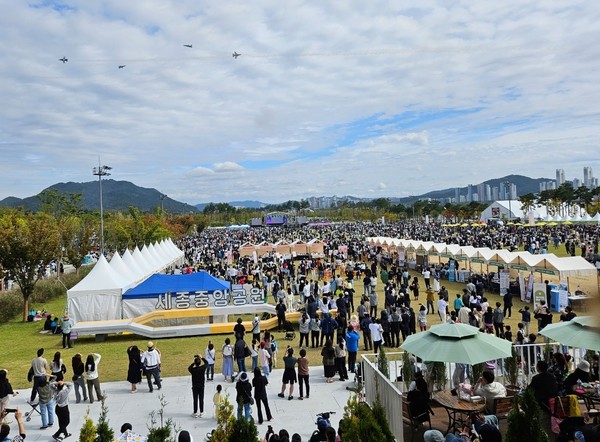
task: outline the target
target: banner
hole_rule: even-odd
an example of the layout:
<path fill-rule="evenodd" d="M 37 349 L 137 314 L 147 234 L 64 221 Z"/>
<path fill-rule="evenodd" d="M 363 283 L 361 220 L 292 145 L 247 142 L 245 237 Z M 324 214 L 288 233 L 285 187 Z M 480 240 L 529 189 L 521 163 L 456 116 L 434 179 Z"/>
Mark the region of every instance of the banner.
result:
<path fill-rule="evenodd" d="M 534 282 L 533 285 L 533 302 L 537 305 L 542 300 L 546 301 L 546 286 L 544 283 Z"/>
<path fill-rule="evenodd" d="M 501 296 L 502 296 L 507 293 L 510 288 L 510 274 L 508 270 L 507 270 L 502 269 L 499 273 L 499 291 Z"/>
<path fill-rule="evenodd" d="M 449 282 L 454 282 L 455 280 L 455 259 L 454 261 L 453 259 L 449 261 L 449 270 L 448 274 Z"/>

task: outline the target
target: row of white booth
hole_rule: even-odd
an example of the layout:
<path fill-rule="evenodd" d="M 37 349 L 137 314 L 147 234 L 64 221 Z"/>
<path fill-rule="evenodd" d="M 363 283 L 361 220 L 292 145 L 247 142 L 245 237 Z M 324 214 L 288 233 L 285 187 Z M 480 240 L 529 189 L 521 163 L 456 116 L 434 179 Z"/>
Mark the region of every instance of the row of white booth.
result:
<path fill-rule="evenodd" d="M 554 283 L 567 282 L 570 291 L 574 292 L 576 287 L 592 296 L 598 296 L 598 273 L 595 266 L 580 256 L 559 257 L 551 253 L 543 254 L 532 254 L 526 251 L 511 252 L 505 249 L 477 248 L 470 246 L 385 237 L 368 237 L 367 242 L 373 246 L 378 246 L 390 253 L 397 253 L 404 262 L 422 261 L 425 256 L 429 264 L 446 264 L 451 258 L 457 262 L 457 269 L 478 273 L 496 272 L 500 269 L 509 269 L 512 278 L 516 278 L 519 272 L 525 272 L 539 275 L 541 280 L 548 280 Z"/>

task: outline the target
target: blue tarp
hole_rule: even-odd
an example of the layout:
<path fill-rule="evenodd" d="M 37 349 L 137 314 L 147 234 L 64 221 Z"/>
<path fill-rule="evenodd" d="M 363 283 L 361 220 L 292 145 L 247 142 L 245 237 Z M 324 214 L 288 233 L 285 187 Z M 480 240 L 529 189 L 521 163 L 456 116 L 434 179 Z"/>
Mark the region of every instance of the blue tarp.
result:
<path fill-rule="evenodd" d="M 137 286 L 129 290 L 122 295 L 123 299 L 135 299 L 155 297 L 168 292 L 174 293 L 177 292 L 194 292 L 203 291 L 212 292 L 216 290 L 230 290 L 230 283 L 212 276 L 208 273 L 204 271 L 189 274 L 173 275 L 155 274 Z"/>

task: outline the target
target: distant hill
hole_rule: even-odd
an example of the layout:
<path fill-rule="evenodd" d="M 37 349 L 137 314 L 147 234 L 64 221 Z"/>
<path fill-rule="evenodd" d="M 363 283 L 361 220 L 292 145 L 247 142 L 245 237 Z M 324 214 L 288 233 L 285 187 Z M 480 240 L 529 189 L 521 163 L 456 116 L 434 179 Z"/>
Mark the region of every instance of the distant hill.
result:
<path fill-rule="evenodd" d="M 125 211 L 131 206 L 135 207 L 144 212 L 149 212 L 161 207 L 161 199 L 162 193 L 152 188 L 144 188 L 127 181 L 118 181 L 110 179 L 102 180 L 103 202 L 104 210 L 114 210 Z M 81 183 L 70 182 L 54 184 L 46 189 L 52 189 L 60 193 L 82 193 L 84 209 L 90 211 L 99 210 L 100 202 L 100 196 L 99 185 L 97 181 Z M 37 211 L 40 207 L 40 201 L 36 195 L 22 199 L 12 197 L 8 197 L 0 201 L 0 206 L 18 207 L 22 205 L 26 211 Z M 165 211 L 172 213 L 195 213 L 199 210 L 194 206 L 176 201 L 166 196 L 162 202 Z"/>
<path fill-rule="evenodd" d="M 259 209 L 264 207 L 268 205 L 268 204 L 259 201 L 249 200 L 242 201 L 233 201 L 226 203 L 233 207 L 249 208 L 254 209 Z M 199 211 L 203 211 L 206 206 L 211 203 L 201 203 L 194 205 Z"/>

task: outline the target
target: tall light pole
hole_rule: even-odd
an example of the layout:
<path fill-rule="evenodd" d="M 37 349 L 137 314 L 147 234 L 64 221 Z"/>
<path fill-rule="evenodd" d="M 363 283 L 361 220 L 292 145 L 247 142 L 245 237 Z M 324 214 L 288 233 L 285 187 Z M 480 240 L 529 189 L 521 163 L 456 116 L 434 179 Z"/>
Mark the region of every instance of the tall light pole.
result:
<path fill-rule="evenodd" d="M 113 168 L 105 165 L 100 165 L 99 162 L 99 166 L 93 168 L 93 175 L 98 176 L 99 180 L 100 200 L 100 215 L 101 219 L 100 230 L 100 250 L 101 254 L 104 254 L 104 236 L 103 213 L 103 204 L 102 181 L 102 177 L 110 175 L 109 171 Z"/>
<path fill-rule="evenodd" d="M 161 205 L 161 219 L 164 212 L 164 200 L 167 196 L 166 194 L 162 194 L 160 195 Z"/>

